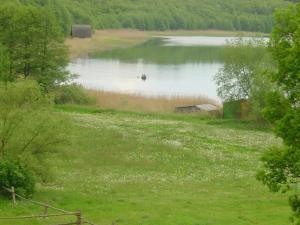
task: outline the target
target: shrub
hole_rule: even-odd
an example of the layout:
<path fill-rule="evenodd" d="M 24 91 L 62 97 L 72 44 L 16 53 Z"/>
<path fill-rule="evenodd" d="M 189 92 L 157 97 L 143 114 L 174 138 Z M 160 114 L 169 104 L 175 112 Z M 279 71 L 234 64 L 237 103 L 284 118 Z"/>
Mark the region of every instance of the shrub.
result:
<path fill-rule="evenodd" d="M 34 193 L 35 187 L 35 180 L 33 174 L 29 168 L 21 164 L 21 163 L 17 161 L 13 161 L 3 160 L 5 161 L 0 161 L 0 187 L 3 188 L 9 188 L 14 187 L 17 194 L 19 194 L 26 197 L 30 197 Z M 10 193 L 4 190 L 0 192 L 5 196 L 10 196 Z"/>
<path fill-rule="evenodd" d="M 33 171 L 35 176 L 43 181 L 49 180 L 49 170 L 47 161 L 45 155 L 58 151 L 60 147 L 66 143 L 68 139 L 66 130 L 68 121 L 67 117 L 56 112 L 52 108 L 53 104 L 50 98 L 41 92 L 40 87 L 35 81 L 27 80 L 21 80 L 17 82 L 8 82 L 5 84 L 0 84 L 0 161 L 13 159 L 20 162 L 25 165 Z"/>
<path fill-rule="evenodd" d="M 86 91 L 85 91 L 81 85 L 75 84 L 71 84 L 67 85 L 64 85 L 55 90 L 55 103 L 58 104 L 73 104 L 86 105 L 91 104 L 94 102 L 95 102 L 93 98 L 87 95 Z"/>

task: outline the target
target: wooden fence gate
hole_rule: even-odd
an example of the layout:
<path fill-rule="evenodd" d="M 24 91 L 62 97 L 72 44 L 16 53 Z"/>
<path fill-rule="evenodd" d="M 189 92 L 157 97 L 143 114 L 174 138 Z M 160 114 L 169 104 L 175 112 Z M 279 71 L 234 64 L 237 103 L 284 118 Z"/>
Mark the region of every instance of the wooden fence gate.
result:
<path fill-rule="evenodd" d="M 22 196 L 17 194 L 14 187 L 11 187 L 11 189 L 7 188 L 3 188 L 3 189 L 11 194 L 12 201 L 15 206 L 17 203 L 17 198 L 30 202 L 43 208 L 44 209 L 43 214 L 39 215 L 22 216 L 10 217 L 0 217 L 0 221 L 3 220 L 20 220 L 35 219 L 44 218 L 44 219 L 48 218 L 59 217 L 74 216 L 74 222 L 65 223 L 59 224 L 52 224 L 55 225 L 84 225 L 82 224 L 97 225 L 86 220 L 82 217 L 82 215 L 81 211 L 74 212 L 70 212 L 65 210 L 54 207 L 48 204 L 28 199 Z M 57 212 L 58 213 L 50 214 L 48 212 L 49 209 L 51 209 Z"/>

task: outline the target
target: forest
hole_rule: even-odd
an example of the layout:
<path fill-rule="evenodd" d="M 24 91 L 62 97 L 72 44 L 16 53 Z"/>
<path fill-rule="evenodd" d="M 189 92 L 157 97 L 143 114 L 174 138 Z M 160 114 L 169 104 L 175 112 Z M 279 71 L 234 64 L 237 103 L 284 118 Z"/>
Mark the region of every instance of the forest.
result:
<path fill-rule="evenodd" d="M 283 0 L 266 0 L 262 1 L 258 0 L 225 0 L 187 0 L 183 1 L 177 0 L 112 0 L 0 0 L 3 3 L 8 2 L 12 4 L 20 4 L 31 5 L 41 7 L 49 7 L 56 15 L 65 33 L 69 33 L 71 24 L 78 23 L 92 24 L 95 29 L 124 28 L 132 28 L 142 30 L 167 30 L 186 29 L 190 30 L 203 29 L 215 29 L 245 31 L 256 31 L 269 33 L 274 25 L 274 11 L 288 2 Z"/>

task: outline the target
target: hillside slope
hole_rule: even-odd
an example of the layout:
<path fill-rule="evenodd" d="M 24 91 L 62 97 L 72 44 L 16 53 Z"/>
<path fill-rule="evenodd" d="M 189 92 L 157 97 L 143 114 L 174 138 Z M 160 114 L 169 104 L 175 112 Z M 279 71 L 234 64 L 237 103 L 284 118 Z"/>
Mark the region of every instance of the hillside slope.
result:
<path fill-rule="evenodd" d="M 70 143 L 64 148 L 59 150 L 56 155 L 49 156 L 48 160 L 55 175 L 54 183 L 40 186 L 34 199 L 71 211 L 81 209 L 85 217 L 97 224 L 109 225 L 113 223 L 120 225 L 147 225 L 151 224 L 162 225 L 174 225 L 178 224 L 193 225 L 200 224 L 237 225 L 257 224 L 262 225 L 277 225 L 288 224 L 290 212 L 284 195 L 271 193 L 260 183 L 254 178 L 262 152 L 271 144 L 279 145 L 280 141 L 273 136 L 271 132 L 251 128 L 250 124 L 219 120 L 205 120 L 191 116 L 175 116 L 128 113 L 113 111 L 89 110 L 82 108 L 68 108 L 64 107 L 71 119 L 69 130 Z M 9 200 L 0 199 L 0 216 L 6 216 L 38 214 L 41 210 L 21 201 L 16 207 L 12 206 Z M 71 221 L 63 221 L 59 218 L 53 219 L 21 222 L 11 221 L 1 221 L 1 225 L 18 225 L 57 224 Z"/>
<path fill-rule="evenodd" d="M 286 4 L 284 0 L 225 0 L 162 0 L 75 0 L 0 0 L 3 2 L 19 2 L 27 5 L 44 6 L 48 6 L 55 11 L 66 33 L 68 33 L 71 23 L 91 23 L 96 28 L 104 29 L 105 28 L 135 28 L 143 30 L 189 29 L 211 29 L 234 30 L 270 32 L 273 24 L 273 15 L 275 8 L 280 7 Z"/>

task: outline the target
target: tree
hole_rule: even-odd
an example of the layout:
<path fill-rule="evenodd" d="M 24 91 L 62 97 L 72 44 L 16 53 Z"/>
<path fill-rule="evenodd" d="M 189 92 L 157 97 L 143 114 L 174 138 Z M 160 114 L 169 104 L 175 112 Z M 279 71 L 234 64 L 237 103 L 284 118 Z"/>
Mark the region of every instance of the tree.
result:
<path fill-rule="evenodd" d="M 300 49 L 300 2 L 285 9 L 278 11 L 276 15 L 276 24 L 272 33 L 270 44 L 271 51 L 278 64 L 278 71 L 272 74 L 273 81 L 276 85 L 276 89 L 269 94 L 268 105 L 265 110 L 265 115 L 274 125 L 274 130 L 277 136 L 282 138 L 284 144 L 280 147 L 272 147 L 264 156 L 262 160 L 264 164 L 263 169 L 258 174 L 258 179 L 268 186 L 271 191 L 288 191 L 291 193 L 290 198 L 290 204 L 294 213 L 295 223 L 300 225 L 300 202 L 298 185 L 300 180 L 300 88 L 300 59 L 299 55 Z"/>
<path fill-rule="evenodd" d="M 14 29 L 13 21 L 14 19 L 14 15 L 18 13 L 20 8 L 19 7 L 12 4 L 10 4 L 5 7 L 0 7 L 0 22 L 1 20 L 0 27 L 0 43 L 2 46 L 2 52 L 4 48 L 5 49 L 7 50 L 7 55 L 9 59 L 9 73 L 5 74 L 6 78 L 10 80 L 15 80 L 17 77 L 15 73 L 14 72 L 16 68 L 16 64 L 15 57 L 16 57 L 14 49 L 16 45 L 16 41 L 17 33 Z"/>
<path fill-rule="evenodd" d="M 51 99 L 44 95 L 41 91 L 39 85 L 34 81 L 26 80 L 16 82 L 0 83 L 0 160 L 19 161 L 35 171 L 35 174 L 43 179 L 47 179 L 47 169 L 44 159 L 44 154 L 56 151 L 59 146 L 65 142 L 64 129 L 65 129 L 64 122 L 65 118 L 51 110 L 52 103 Z"/>
<path fill-rule="evenodd" d="M 11 77 L 9 75 L 9 70 L 10 62 L 7 49 L 0 45 L 0 81 L 6 82 L 11 81 Z"/>
<path fill-rule="evenodd" d="M 62 33 L 53 15 L 44 8 L 23 7 L 12 5 L 5 5 L 0 8 L 0 43 L 8 49 L 9 60 L 11 64 L 10 66 L 9 79 L 14 80 L 21 76 L 26 79 L 29 78 L 37 80 L 40 85 L 47 89 L 51 88 L 58 83 L 65 81 L 69 78 L 69 75 L 65 68 L 68 62 L 67 51 Z"/>
<path fill-rule="evenodd" d="M 256 86 L 254 87 L 255 84 L 260 85 L 258 84 L 262 82 L 256 82 L 257 79 L 263 79 L 260 76 L 265 69 L 272 66 L 272 62 L 269 58 L 269 55 L 266 49 L 266 44 L 263 39 L 257 39 L 245 40 L 240 38 L 231 42 L 226 46 L 224 55 L 225 63 L 223 69 L 222 67 L 216 76 L 215 75 L 215 79 L 217 86 L 217 91 L 220 98 L 224 101 L 228 101 L 245 99 L 249 99 L 254 94 L 252 93 L 256 88 L 258 92 L 262 87 Z"/>

